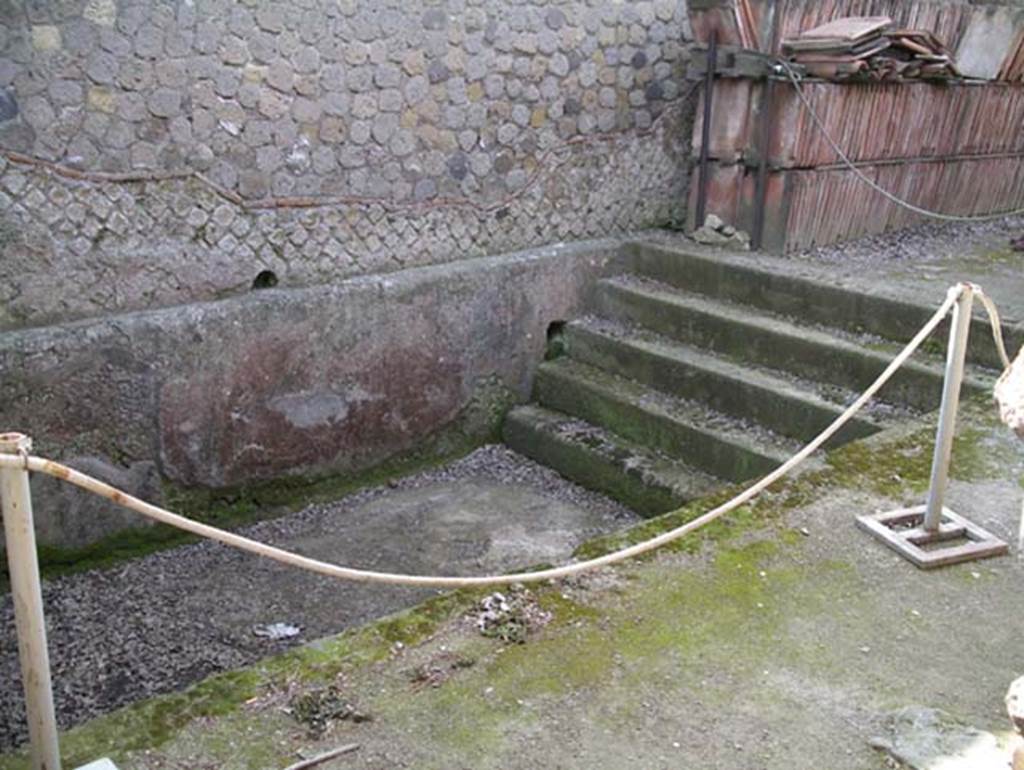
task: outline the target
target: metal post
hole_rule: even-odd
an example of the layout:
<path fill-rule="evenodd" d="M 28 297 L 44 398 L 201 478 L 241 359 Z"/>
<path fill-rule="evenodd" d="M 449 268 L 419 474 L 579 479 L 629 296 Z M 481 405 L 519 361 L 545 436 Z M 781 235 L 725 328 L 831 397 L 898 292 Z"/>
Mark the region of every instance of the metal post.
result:
<path fill-rule="evenodd" d="M 29 475 L 26 468 L 0 468 L 0 504 L 2 508 L 10 584 L 14 606 L 18 645 L 30 740 L 31 767 L 35 770 L 61 770 L 44 616 L 29 484 Z M 0 433 L 0 453 L 26 456 L 31 448 L 31 439 L 19 433 Z"/>
<path fill-rule="evenodd" d="M 755 190 L 755 201 L 754 222 L 751 243 L 751 248 L 756 251 L 762 249 L 765 224 L 768 164 L 772 134 L 772 109 L 774 90 L 774 82 L 771 77 L 766 77 L 762 85 L 762 98 L 760 116 L 759 159 Z"/>
<path fill-rule="evenodd" d="M 705 83 L 702 134 L 702 143 L 700 157 L 697 203 L 696 201 L 694 227 L 699 228 L 704 225 L 706 214 L 706 209 L 709 180 L 709 167 L 711 132 L 712 110 L 715 77 L 717 68 L 718 40 L 718 33 L 717 28 L 712 28 L 710 35 L 707 56 L 707 70 L 705 74 Z"/>
<path fill-rule="evenodd" d="M 930 533 L 938 532 L 942 520 L 944 500 L 946 490 L 961 387 L 964 375 L 966 351 L 971 320 L 974 293 L 971 284 L 962 284 L 961 293 L 953 310 L 948 347 L 944 385 L 928 495 L 923 526 Z"/>
<path fill-rule="evenodd" d="M 1007 543 L 944 506 L 961 387 L 964 375 L 966 354 L 975 288 L 972 284 L 963 283 L 955 287 L 956 296 L 950 328 L 944 385 L 935 444 L 927 504 L 857 517 L 857 525 L 922 569 L 930 569 L 973 560 L 1004 555 L 1009 551 Z"/>

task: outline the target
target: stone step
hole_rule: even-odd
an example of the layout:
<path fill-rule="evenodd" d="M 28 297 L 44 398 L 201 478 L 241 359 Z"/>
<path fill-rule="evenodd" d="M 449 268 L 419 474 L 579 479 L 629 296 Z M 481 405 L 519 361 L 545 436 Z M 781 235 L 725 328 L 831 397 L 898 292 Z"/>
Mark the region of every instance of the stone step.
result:
<path fill-rule="evenodd" d="M 553 469 L 576 483 L 611 496 L 643 516 L 655 516 L 677 508 L 690 500 L 701 497 L 721 485 L 722 481 L 653 450 L 622 438 L 589 423 L 536 405 L 526 405 L 514 409 L 508 414 L 503 427 L 503 439 L 510 448 Z"/>
<path fill-rule="evenodd" d="M 632 276 L 621 276 L 599 282 L 596 300 L 600 313 L 617 321 L 640 325 L 677 340 L 743 362 L 751 362 L 800 377 L 861 391 L 871 384 L 893 359 L 897 348 L 891 345 L 870 345 L 852 336 L 845 336 L 813 327 L 797 325 L 793 321 L 756 309 L 737 305 Z M 941 398 L 943 371 L 941 364 L 911 360 L 896 373 L 881 393 L 883 400 L 923 412 L 937 408 Z M 979 392 L 991 387 L 984 379 L 969 375 L 964 382 L 965 391 Z"/>
<path fill-rule="evenodd" d="M 756 422 L 777 433 L 804 441 L 812 439 L 836 419 L 855 396 L 842 392 L 844 404 L 827 400 L 814 391 L 814 384 L 801 382 L 773 371 L 741 364 L 638 328 L 590 317 L 568 324 L 565 336 L 569 357 L 629 378 L 668 394 L 703 403 L 720 412 L 742 419 Z M 853 418 L 832 440 L 828 446 L 835 446 L 876 433 L 884 427 L 883 421 L 858 416 Z M 893 412 L 881 405 L 879 411 Z"/>
<path fill-rule="evenodd" d="M 931 297 L 932 304 L 923 304 L 796 274 L 775 261 L 763 264 L 757 255 L 698 254 L 686 249 L 635 241 L 626 247 L 635 270 L 640 274 L 681 289 L 791 317 L 807 324 L 818 324 L 905 342 L 912 338 L 931 317 L 944 296 Z M 986 367 L 1001 369 L 987 319 L 977 302 L 971 330 L 970 360 Z M 1012 324 L 1003 324 L 1008 350 L 1015 351 L 1024 343 L 1023 330 Z M 946 343 L 949 328 L 943 325 L 933 338 L 942 350 Z"/>
<path fill-rule="evenodd" d="M 677 398 L 567 357 L 541 364 L 535 383 L 535 397 L 540 405 L 587 421 L 626 439 L 657 450 L 722 479 L 740 481 L 767 473 L 783 462 L 799 448 L 799 444 L 757 426 L 729 417 L 698 403 Z"/>

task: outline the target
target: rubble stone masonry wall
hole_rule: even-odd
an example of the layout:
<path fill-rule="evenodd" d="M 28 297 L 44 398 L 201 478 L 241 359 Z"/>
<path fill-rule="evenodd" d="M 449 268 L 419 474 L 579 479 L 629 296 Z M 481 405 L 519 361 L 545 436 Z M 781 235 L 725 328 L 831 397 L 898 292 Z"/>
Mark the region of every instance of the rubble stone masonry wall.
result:
<path fill-rule="evenodd" d="M 450 0 L 49 0 L 0 0 L 0 329 L 27 327 L 245 293 L 264 270 L 285 286 L 300 286 L 625 231 L 683 219 L 693 99 L 684 78 L 689 36 L 685 0 Z"/>

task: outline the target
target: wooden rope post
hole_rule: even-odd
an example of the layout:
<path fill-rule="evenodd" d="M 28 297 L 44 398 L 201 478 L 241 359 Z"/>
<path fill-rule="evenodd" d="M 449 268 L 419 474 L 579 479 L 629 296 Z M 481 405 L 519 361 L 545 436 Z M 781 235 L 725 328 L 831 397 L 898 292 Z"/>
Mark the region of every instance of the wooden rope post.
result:
<path fill-rule="evenodd" d="M 38 563 L 29 484 L 28 463 L 14 467 L 0 466 L 0 492 L 9 575 L 14 608 L 20 661 L 30 740 L 31 767 L 35 770 L 60 770 L 60 759 Z M 19 433 L 1 433 L 0 438 L 0 454 L 28 456 L 32 440 Z"/>

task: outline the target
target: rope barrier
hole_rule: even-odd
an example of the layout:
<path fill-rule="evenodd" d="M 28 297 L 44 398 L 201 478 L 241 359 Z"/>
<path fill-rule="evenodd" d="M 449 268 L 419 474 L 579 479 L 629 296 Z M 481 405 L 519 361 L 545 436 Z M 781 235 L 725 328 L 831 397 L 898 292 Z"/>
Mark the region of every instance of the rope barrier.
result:
<path fill-rule="evenodd" d="M 143 501 L 92 477 L 61 464 L 41 457 L 0 454 L 0 468 L 26 467 L 31 471 L 53 476 L 126 507 L 154 521 L 289 565 L 331 577 L 352 581 L 430 588 L 467 588 L 538 582 L 565 578 L 621 562 L 657 549 L 707 525 L 748 502 L 809 458 L 867 404 L 940 324 L 968 285 L 963 283 L 949 288 L 945 300 L 915 336 L 870 386 L 830 425 L 782 465 L 726 502 L 682 525 L 645 541 L 599 557 L 559 567 L 523 573 L 466 577 L 399 574 L 365 570 L 337 565 L 304 556 L 199 522 Z M 997 311 L 991 301 L 985 301 L 1001 357 L 1006 358 Z M 982 296 L 980 288 L 969 285 Z"/>
<path fill-rule="evenodd" d="M 995 214 L 969 216 L 944 214 L 919 207 L 891 193 L 861 171 L 830 134 L 801 87 L 798 77 L 786 60 L 780 59 L 776 62 L 786 73 L 804 107 L 808 111 L 813 123 L 842 162 L 858 179 L 895 204 L 920 215 L 947 222 L 978 222 L 991 221 L 1024 213 L 1024 208 Z"/>
<path fill-rule="evenodd" d="M 1003 367 L 1003 373 L 1011 367 L 1011 362 L 1006 350 L 1000 317 L 994 302 L 983 290 L 978 284 L 970 284 L 975 295 L 981 300 L 988 316 L 995 345 Z"/>

